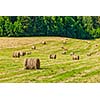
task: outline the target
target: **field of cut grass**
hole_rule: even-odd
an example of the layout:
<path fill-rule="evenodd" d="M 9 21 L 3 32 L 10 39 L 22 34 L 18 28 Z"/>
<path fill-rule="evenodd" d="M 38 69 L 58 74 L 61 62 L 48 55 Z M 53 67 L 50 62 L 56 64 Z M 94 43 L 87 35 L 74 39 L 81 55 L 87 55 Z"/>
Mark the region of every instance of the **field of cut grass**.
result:
<path fill-rule="evenodd" d="M 0 82 L 7 83 L 49 83 L 47 82 L 54 83 L 66 83 L 64 82 L 73 83 L 80 83 L 85 82 L 83 83 L 96 82 L 100 82 L 100 39 L 92 40 L 84 40 L 75 39 L 59 37 L 33 37 L 13 38 L 2 38 L 1 36 L 0 41 Z M 37 70 L 25 70 L 23 64 L 25 58 L 32 58 L 39 58 L 41 62 L 41 69 Z M 20 51 L 18 50 L 25 51 L 30 51 L 33 53 L 30 55 L 26 55 L 22 57 L 18 58 L 14 58 L 12 57 L 12 53 L 15 51 Z M 72 58 L 70 55 L 71 52 L 75 52 L 75 54 L 80 56 L 80 60 L 72 60 Z M 51 54 L 55 54 L 57 55 L 57 59 L 49 59 L 49 55 Z M 64 55 L 62 55 L 63 49 L 62 51 L 62 46 L 68 49 L 67 53 Z M 31 50 L 31 48 L 34 44 L 37 48 L 36 50 Z M 41 41 L 44 41 L 42 40 L 47 41 L 47 44 L 45 45 L 41 44 Z M 91 53 L 92 54 L 91 56 L 87 56 L 87 53 Z M 67 43 L 65 44 L 63 44 L 63 42 L 65 39 Z M 88 43 L 87 41 L 88 41 L 90 42 Z"/>

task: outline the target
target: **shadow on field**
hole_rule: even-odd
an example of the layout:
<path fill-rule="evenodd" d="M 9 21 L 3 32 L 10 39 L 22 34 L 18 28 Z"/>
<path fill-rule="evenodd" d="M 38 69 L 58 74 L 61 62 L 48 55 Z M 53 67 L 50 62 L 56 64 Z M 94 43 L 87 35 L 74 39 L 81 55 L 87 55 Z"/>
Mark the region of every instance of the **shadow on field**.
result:
<path fill-rule="evenodd" d="M 39 68 L 41 69 L 37 69 L 40 70 L 51 69 L 49 68 Z"/>
<path fill-rule="evenodd" d="M 40 69 L 36 69 L 37 70 L 46 70 L 51 68 L 38 68 Z M 23 70 L 30 70 L 30 69 L 23 68 L 25 69 Z M 31 70 L 35 70 L 35 69 L 31 69 Z"/>

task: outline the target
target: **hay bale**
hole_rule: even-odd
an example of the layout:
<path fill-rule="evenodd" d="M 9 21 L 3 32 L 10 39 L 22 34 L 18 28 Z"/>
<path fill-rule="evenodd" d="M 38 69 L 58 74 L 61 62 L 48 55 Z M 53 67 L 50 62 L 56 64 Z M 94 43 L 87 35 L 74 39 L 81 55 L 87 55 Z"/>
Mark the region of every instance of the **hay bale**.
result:
<path fill-rule="evenodd" d="M 66 40 L 69 40 L 67 37 Z"/>
<path fill-rule="evenodd" d="M 89 44 L 90 44 L 90 41 L 85 41 Z"/>
<path fill-rule="evenodd" d="M 24 65 L 25 69 L 40 69 L 40 61 L 37 57 L 36 59 L 34 58 L 26 58 L 24 62 Z"/>
<path fill-rule="evenodd" d="M 72 58 L 74 60 L 79 60 L 79 56 L 75 55 L 73 55 Z"/>
<path fill-rule="evenodd" d="M 63 45 L 61 48 L 64 49 Z"/>
<path fill-rule="evenodd" d="M 99 44 L 94 45 L 97 47 L 98 45 Z"/>
<path fill-rule="evenodd" d="M 20 52 L 16 51 L 14 52 L 13 53 L 13 57 L 15 58 L 19 58 L 20 56 Z"/>
<path fill-rule="evenodd" d="M 56 55 L 54 54 L 50 54 L 49 58 L 52 59 L 56 59 Z"/>
<path fill-rule="evenodd" d="M 64 44 L 68 43 L 64 40 L 63 43 Z"/>
<path fill-rule="evenodd" d="M 24 51 L 19 51 L 20 55 L 21 56 L 27 55 L 26 54 L 26 52 Z"/>
<path fill-rule="evenodd" d="M 46 44 L 46 41 L 43 41 L 40 43 L 45 44 Z"/>
<path fill-rule="evenodd" d="M 62 53 L 63 55 L 66 54 L 66 51 L 63 51 Z"/>
<path fill-rule="evenodd" d="M 36 47 L 37 46 L 32 46 L 32 50 L 33 48 L 35 51 Z"/>
<path fill-rule="evenodd" d="M 70 56 L 73 56 L 74 54 L 74 52 L 72 52 L 71 51 Z"/>
<path fill-rule="evenodd" d="M 61 48 L 65 51 L 68 51 L 68 49 L 62 46 Z"/>
<path fill-rule="evenodd" d="M 91 56 L 91 53 L 87 53 L 87 56 Z"/>

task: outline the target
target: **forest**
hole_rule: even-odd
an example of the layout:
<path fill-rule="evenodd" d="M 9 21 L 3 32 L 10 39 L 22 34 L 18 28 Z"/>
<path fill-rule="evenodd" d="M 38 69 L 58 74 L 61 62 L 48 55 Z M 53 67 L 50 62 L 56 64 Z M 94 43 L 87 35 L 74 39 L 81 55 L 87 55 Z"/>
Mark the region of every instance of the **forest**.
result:
<path fill-rule="evenodd" d="M 89 39 L 100 38 L 100 16 L 0 16 L 0 37 L 22 37 L 39 36 L 59 36 L 72 38 L 83 39 Z"/>

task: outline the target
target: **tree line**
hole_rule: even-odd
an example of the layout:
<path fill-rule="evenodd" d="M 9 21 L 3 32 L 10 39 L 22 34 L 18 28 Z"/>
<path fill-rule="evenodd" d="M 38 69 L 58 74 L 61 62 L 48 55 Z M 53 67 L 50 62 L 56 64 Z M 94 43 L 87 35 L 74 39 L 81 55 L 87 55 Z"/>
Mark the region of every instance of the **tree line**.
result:
<path fill-rule="evenodd" d="M 85 39 L 100 38 L 100 16 L 0 16 L 0 36 L 3 37 L 5 36 L 10 37 L 16 37 L 33 36 L 61 36 L 73 38 Z"/>

